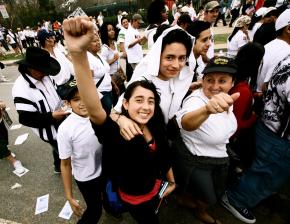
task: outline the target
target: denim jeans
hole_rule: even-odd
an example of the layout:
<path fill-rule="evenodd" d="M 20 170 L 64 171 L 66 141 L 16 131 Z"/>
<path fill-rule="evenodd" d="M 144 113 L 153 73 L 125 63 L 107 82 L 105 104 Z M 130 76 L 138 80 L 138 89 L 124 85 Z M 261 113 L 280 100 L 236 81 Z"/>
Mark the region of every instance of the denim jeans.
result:
<path fill-rule="evenodd" d="M 113 100 L 112 91 L 108 92 L 102 91 L 104 92 L 101 92 L 103 96 L 101 100 L 102 105 L 108 116 L 111 112 L 111 111 L 113 104 Z"/>
<path fill-rule="evenodd" d="M 237 207 L 245 207 L 250 208 L 255 206 L 262 200 L 268 197 L 279 190 L 281 186 L 287 182 L 290 178 L 290 141 L 286 139 L 282 139 L 269 129 L 259 120 L 256 127 L 256 157 L 251 166 L 243 175 L 237 185 L 230 189 L 227 193 L 230 203 Z"/>

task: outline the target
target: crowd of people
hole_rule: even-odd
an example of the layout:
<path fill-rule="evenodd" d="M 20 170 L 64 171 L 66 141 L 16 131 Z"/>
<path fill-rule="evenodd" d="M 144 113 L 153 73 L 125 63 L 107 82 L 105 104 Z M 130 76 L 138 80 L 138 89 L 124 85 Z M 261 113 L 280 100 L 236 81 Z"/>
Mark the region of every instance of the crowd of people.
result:
<path fill-rule="evenodd" d="M 209 1 L 198 14 L 193 9 L 190 1 L 183 5 L 177 3 L 171 8 L 175 19 L 171 25 L 168 20 L 168 8 L 163 0 L 154 0 L 149 6 L 147 14 L 148 25 L 143 36 L 138 30 L 144 22 L 142 16 L 136 12 L 130 19 L 126 13 L 119 13 L 118 26 L 100 19 L 102 24 L 88 17 L 78 17 L 66 19 L 58 26 L 64 36 L 64 44 L 55 32 L 51 32 L 48 21 L 37 33 L 38 46 L 28 45 L 24 59 L 18 62 L 19 76 L 13 85 L 12 94 L 20 123 L 32 128 L 33 132 L 52 147 L 55 173 L 61 173 L 66 197 L 75 214 L 80 216 L 78 223 L 97 223 L 102 215 L 102 208 L 117 218 L 125 210 L 140 224 L 160 223 L 157 212 L 161 201 L 175 191 L 179 204 L 193 210 L 195 217 L 205 223 L 222 223 L 209 213 L 209 208 L 219 202 L 238 219 L 246 223 L 256 223 L 256 218 L 250 210 L 262 200 L 276 193 L 290 178 L 290 88 L 290 11 L 288 3 L 259 8 L 249 0 L 243 7 L 237 1 L 233 2 L 232 17 L 229 26 L 235 26 L 227 41 L 228 49 L 226 55 L 218 55 L 214 53 L 213 28 L 219 19 L 224 21 L 226 10 L 223 2 Z M 7 130 L 1 120 L 0 133 L 1 158 L 7 158 L 19 173 L 24 172 L 22 164 L 12 156 L 7 147 L 8 141 Z M 73 177 L 86 203 L 85 210 L 74 197 L 72 183 Z M 108 190 L 110 185 L 123 209 L 116 209 L 116 202 L 112 203 Z M 144 56 L 142 46 L 148 42 L 148 53 Z M 5 108 L 4 102 L 0 102 L 0 119 Z M 126 60 L 126 68 L 124 72 L 120 65 L 120 60 Z M 160 193 L 165 182 L 167 187 Z"/>

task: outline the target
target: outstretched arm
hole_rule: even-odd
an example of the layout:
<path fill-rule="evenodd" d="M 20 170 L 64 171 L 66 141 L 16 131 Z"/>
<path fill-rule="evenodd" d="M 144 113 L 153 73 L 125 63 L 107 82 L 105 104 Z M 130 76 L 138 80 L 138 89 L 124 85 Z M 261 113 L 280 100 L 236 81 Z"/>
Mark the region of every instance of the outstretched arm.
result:
<path fill-rule="evenodd" d="M 208 117 L 212 114 L 221 113 L 225 111 L 228 111 L 229 108 L 233 103 L 239 96 L 240 95 L 238 92 L 231 95 L 229 95 L 225 93 L 220 93 L 212 97 L 206 105 L 196 110 L 190 112 L 186 114 L 182 117 L 181 124 L 184 130 L 188 131 L 192 131 L 198 129 L 203 122 L 208 119 Z"/>
<path fill-rule="evenodd" d="M 98 124 L 103 124 L 106 118 L 106 114 L 102 106 L 98 95 L 97 90 L 92 78 L 88 60 L 87 55 L 87 49 L 93 38 L 95 34 L 94 33 L 93 23 L 89 19 L 88 17 L 77 17 L 75 18 L 65 19 L 63 22 L 63 27 L 64 35 L 67 47 L 72 59 L 73 64 L 76 76 L 77 84 L 80 95 L 82 100 L 86 106 L 89 114 L 89 116 L 93 123 Z"/>

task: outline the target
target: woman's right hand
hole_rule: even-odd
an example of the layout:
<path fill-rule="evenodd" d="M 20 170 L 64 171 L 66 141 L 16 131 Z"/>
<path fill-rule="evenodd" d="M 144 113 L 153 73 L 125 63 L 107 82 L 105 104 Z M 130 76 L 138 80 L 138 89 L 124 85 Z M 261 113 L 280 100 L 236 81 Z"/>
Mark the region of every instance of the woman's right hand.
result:
<path fill-rule="evenodd" d="M 228 111 L 229 107 L 233 105 L 234 101 L 237 100 L 240 95 L 240 93 L 238 92 L 231 95 L 229 95 L 225 93 L 222 92 L 213 96 L 208 102 L 206 105 L 206 109 L 209 114 L 212 114 L 221 113 L 225 111 Z"/>
<path fill-rule="evenodd" d="M 78 216 L 82 216 L 82 215 L 84 211 L 84 210 L 80 205 L 77 200 L 76 200 L 73 198 L 72 198 L 68 200 L 72 209 L 75 215 L 76 214 Z"/>
<path fill-rule="evenodd" d="M 140 128 L 137 123 L 130 119 L 125 116 L 121 115 L 120 116 L 117 123 L 118 124 L 120 129 L 120 133 L 123 137 L 124 139 L 128 141 L 132 139 L 136 136 L 139 135 L 143 135 L 143 133 L 141 129 Z"/>

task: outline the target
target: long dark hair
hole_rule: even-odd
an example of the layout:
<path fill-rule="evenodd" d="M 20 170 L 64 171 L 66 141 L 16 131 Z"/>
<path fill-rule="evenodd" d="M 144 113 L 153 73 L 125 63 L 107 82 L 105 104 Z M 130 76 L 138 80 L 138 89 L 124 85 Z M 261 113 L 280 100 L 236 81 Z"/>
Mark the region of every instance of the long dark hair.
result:
<path fill-rule="evenodd" d="M 254 42 L 251 42 L 246 44 L 240 48 L 235 59 L 236 62 L 238 67 L 237 70 L 236 79 L 236 83 L 240 83 L 239 82 L 248 80 L 250 77 L 250 84 L 253 89 L 256 84 L 257 76 L 257 75 L 260 64 L 265 52 L 264 46 L 258 43 Z"/>
<path fill-rule="evenodd" d="M 160 95 L 157 90 L 156 86 L 150 81 L 146 80 L 140 80 L 132 83 L 128 86 L 124 94 L 124 100 L 129 101 L 132 96 L 135 89 L 140 86 L 140 87 L 144 88 L 153 92 L 154 96 L 155 104 L 155 108 L 154 113 L 151 119 L 148 121 L 147 126 L 156 140 L 157 139 L 159 138 L 163 139 L 165 135 L 165 121 L 163 113 L 160 107 Z M 121 114 L 126 116 L 130 118 L 127 110 L 122 106 L 122 110 Z"/>
<path fill-rule="evenodd" d="M 228 39 L 230 42 L 231 40 L 235 35 L 241 28 L 242 27 L 235 27 L 232 32 L 230 36 L 229 35 Z"/>
<path fill-rule="evenodd" d="M 154 0 L 156 1 L 152 1 L 147 10 L 147 20 L 149 24 L 161 24 L 163 22 L 162 19 L 161 13 L 165 8 L 165 2 L 162 0 Z"/>

